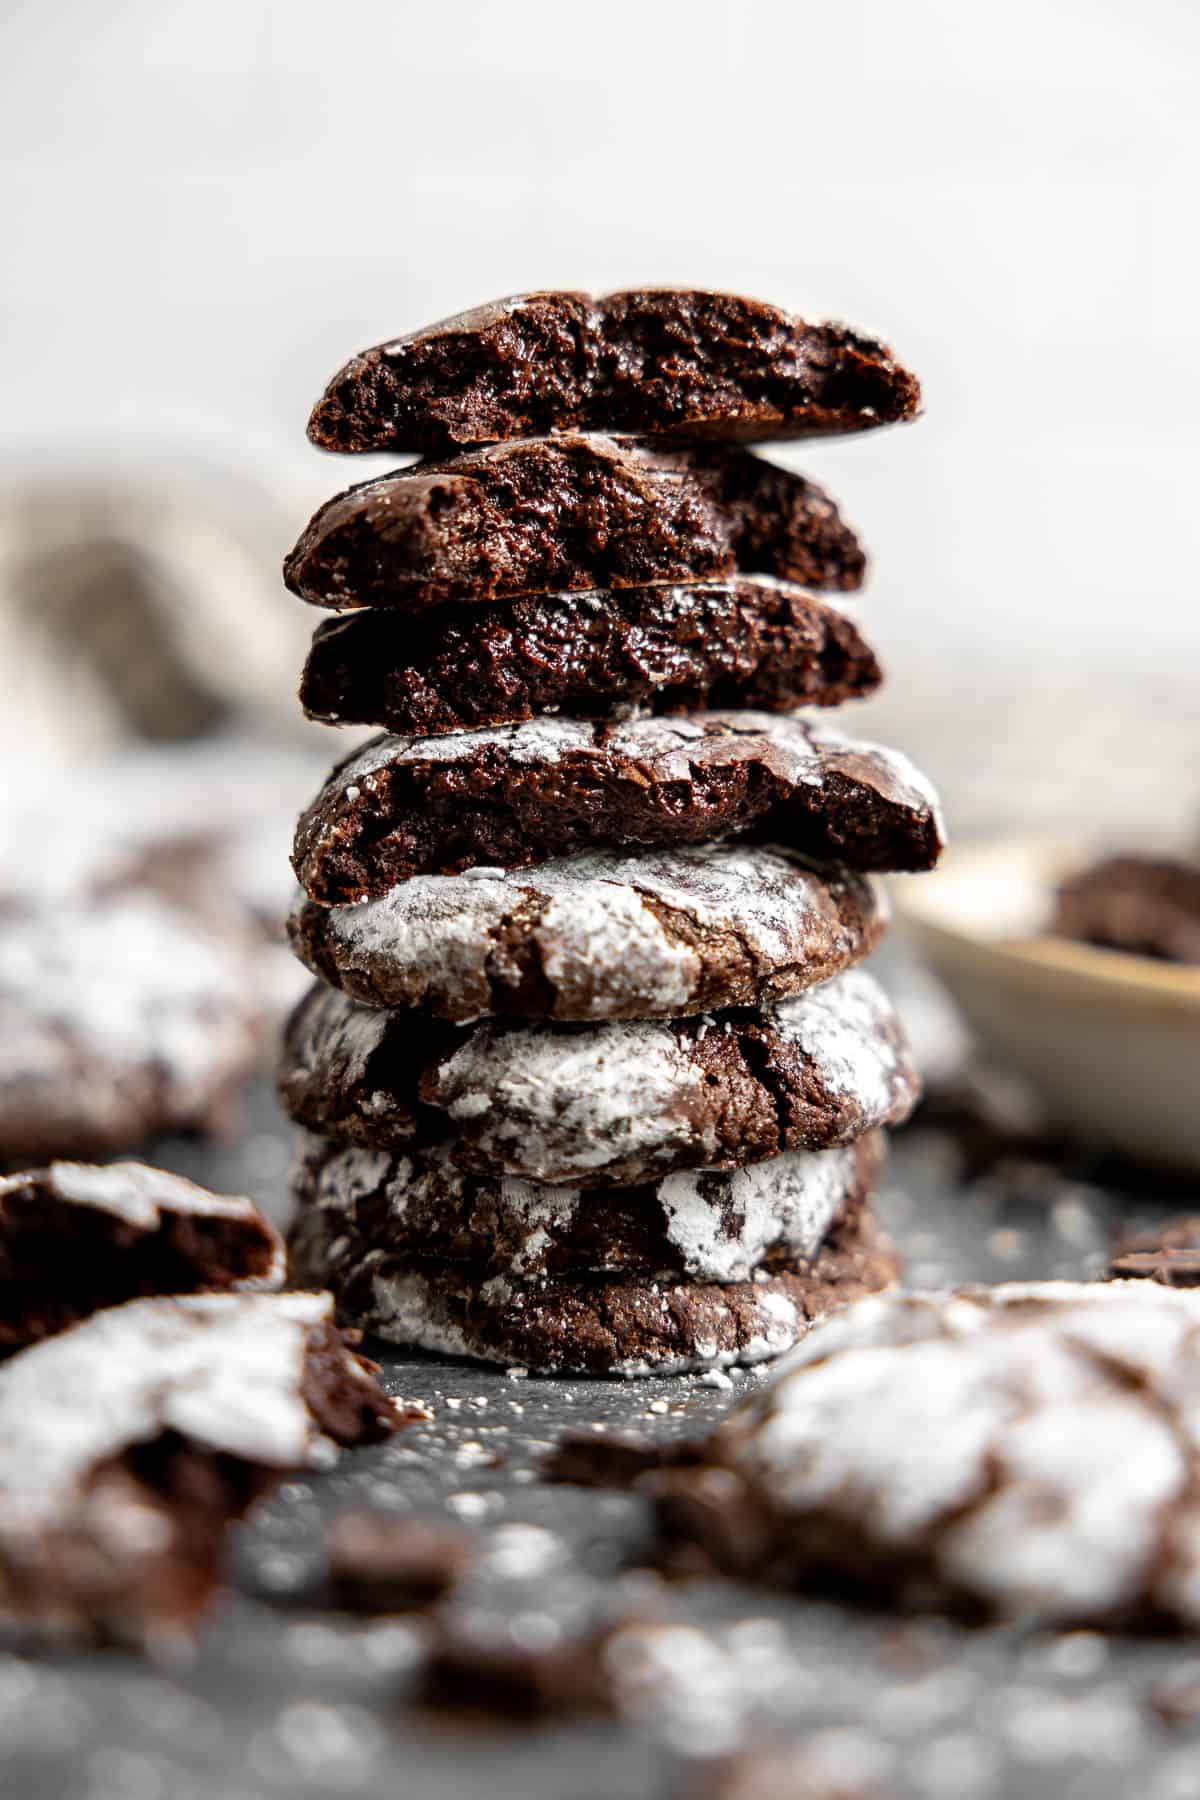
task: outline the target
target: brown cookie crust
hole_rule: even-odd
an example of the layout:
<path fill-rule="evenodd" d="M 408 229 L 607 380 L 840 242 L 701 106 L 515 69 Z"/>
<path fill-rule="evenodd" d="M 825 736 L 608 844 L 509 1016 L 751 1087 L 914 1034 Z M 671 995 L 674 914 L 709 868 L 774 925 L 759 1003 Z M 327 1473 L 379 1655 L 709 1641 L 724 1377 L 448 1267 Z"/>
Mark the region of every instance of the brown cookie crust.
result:
<path fill-rule="evenodd" d="M 283 1244 L 276 1230 L 249 1200 L 218 1196 L 178 1176 L 137 1163 L 116 1163 L 102 1168 L 61 1162 L 0 1179 L 0 1355 L 57 1332 L 102 1308 L 140 1297 L 279 1285 L 283 1275 Z"/>
<path fill-rule="evenodd" d="M 569 720 L 532 720 L 523 725 L 430 739 L 376 738 L 339 765 L 298 824 L 292 863 L 309 896 L 325 906 L 352 903 L 380 895 L 410 875 L 457 872 L 474 866 L 518 868 L 599 845 L 682 845 L 740 836 L 775 842 L 819 861 L 839 862 L 857 871 L 920 870 L 935 864 L 944 840 L 936 795 L 904 756 L 789 716 L 747 712 L 713 712 L 676 720 L 639 719 L 610 729 Z"/>
<path fill-rule="evenodd" d="M 473 1271 L 531 1282 L 607 1274 L 725 1282 L 751 1279 L 756 1267 L 774 1268 L 815 1253 L 837 1219 L 867 1202 L 883 1158 L 883 1135 L 876 1131 L 844 1149 L 784 1156 L 743 1171 L 709 1171 L 603 1192 L 540 1185 L 461 1171 L 451 1160 L 448 1143 L 416 1144 L 395 1155 L 347 1147 L 314 1137 L 306 1139 L 293 1174 L 292 1189 L 298 1208 L 288 1239 L 292 1261 L 297 1268 L 313 1265 L 317 1247 L 343 1235 L 360 1253 L 379 1251 L 400 1261 L 470 1263 Z"/>
<path fill-rule="evenodd" d="M 789 853 L 765 846 L 716 845 L 622 855 L 597 851 L 545 864 L 528 873 L 412 877 L 379 898 L 349 907 L 326 907 L 300 896 L 288 924 L 294 951 L 311 971 L 367 1006 L 406 1008 L 460 1023 L 493 1016 L 585 1021 L 683 1016 L 719 1007 L 762 1004 L 789 997 L 866 958 L 882 939 L 889 917 L 886 892 L 869 878 L 834 869 L 819 873 Z"/>
<path fill-rule="evenodd" d="M 493 302 L 355 356 L 331 381 L 309 420 L 309 438 L 323 449 L 429 451 L 563 430 L 623 431 L 676 438 L 757 441 L 859 431 L 916 416 L 920 387 L 885 345 L 840 324 L 807 322 L 760 301 L 707 290 L 629 290 L 597 298 L 573 292 L 531 293 Z"/>
<path fill-rule="evenodd" d="M 785 1351 L 830 1310 L 895 1283 L 899 1261 L 867 1209 L 848 1211 L 813 1258 L 734 1284 L 693 1283 L 610 1277 L 522 1285 L 471 1267 L 392 1258 L 333 1237 L 309 1238 L 294 1269 L 298 1279 L 321 1282 L 334 1292 L 342 1318 L 393 1342 L 549 1373 L 610 1374 L 668 1373 L 762 1360 Z"/>
<path fill-rule="evenodd" d="M 744 451 L 655 451 L 633 440 L 566 436 L 490 447 L 437 463 L 424 463 L 354 486 L 319 508 L 283 565 L 286 586 L 309 603 L 331 608 L 385 607 L 412 612 L 453 602 L 478 604 L 538 593 L 728 578 L 741 569 L 775 575 L 812 588 L 856 589 L 862 581 L 866 558 L 829 496 L 803 478 Z"/>
<path fill-rule="evenodd" d="M 730 582 L 604 590 L 518 600 L 504 606 L 444 607 L 416 619 L 382 608 L 327 620 L 317 628 L 302 677 L 300 698 L 308 716 L 329 723 L 370 723 L 401 734 L 431 735 L 522 721 L 545 713 L 613 721 L 643 710 L 665 715 L 711 707 L 750 707 L 783 712 L 801 704 L 828 707 L 872 693 L 883 678 L 879 665 L 852 618 L 805 590 L 759 576 Z"/>
<path fill-rule="evenodd" d="M 364 1009 L 318 983 L 301 1003 L 287 1029 L 279 1092 L 291 1116 L 316 1134 L 377 1149 L 403 1148 L 414 1139 L 457 1134 L 452 1154 L 459 1166 L 492 1175 L 588 1187 L 627 1186 L 685 1169 L 739 1167 L 794 1150 L 826 1150 L 909 1115 L 919 1088 L 900 1024 L 875 981 L 853 969 L 818 988 L 763 1010 L 741 1009 L 685 1020 L 580 1026 L 481 1024 L 461 1030 L 415 1027 L 411 1015 Z"/>
<path fill-rule="evenodd" d="M 0 1621 L 7 1632 L 62 1641 L 118 1641 L 168 1651 L 191 1637 L 220 1584 L 228 1529 L 286 1474 L 325 1463 L 329 1444 L 376 1442 L 398 1427 L 401 1415 L 376 1380 L 377 1366 L 356 1353 L 361 1334 L 335 1328 L 329 1295 L 218 1295 L 138 1301 L 108 1309 L 8 1360 L 0 1371 Z"/>

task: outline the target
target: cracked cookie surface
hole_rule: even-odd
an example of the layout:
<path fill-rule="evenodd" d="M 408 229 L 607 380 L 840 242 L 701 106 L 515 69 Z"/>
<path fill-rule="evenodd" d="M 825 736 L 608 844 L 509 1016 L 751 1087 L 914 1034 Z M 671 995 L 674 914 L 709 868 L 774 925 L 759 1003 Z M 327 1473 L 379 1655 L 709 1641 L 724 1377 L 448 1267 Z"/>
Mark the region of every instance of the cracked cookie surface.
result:
<path fill-rule="evenodd" d="M 1015 1616 L 1057 1625 L 1196 1625 L 1200 1620 L 1200 1489 L 1195 1395 L 1200 1377 L 1200 1294 L 1140 1281 L 1095 1284 L 1031 1283 L 947 1293 L 901 1294 L 864 1301 L 821 1326 L 709 1439 L 686 1447 L 689 1464 L 654 1477 L 665 1536 L 707 1553 L 726 1572 L 776 1583 L 837 1582 L 913 1604 Z"/>
<path fill-rule="evenodd" d="M 691 1019 L 578 1026 L 487 1022 L 461 1029 L 424 1025 L 414 1034 L 412 1016 L 361 1008 L 338 992 L 317 985 L 292 1016 L 285 1045 L 280 1093 L 293 1118 L 322 1135 L 375 1148 L 401 1147 L 414 1138 L 455 1134 L 452 1156 L 461 1167 L 535 1181 L 599 1187 L 628 1185 L 683 1169 L 741 1166 L 797 1149 L 826 1149 L 908 1116 L 919 1087 L 900 1024 L 877 982 L 858 969 L 760 1011 L 741 1009 Z"/>
<path fill-rule="evenodd" d="M 343 1267 L 373 1251 L 395 1258 L 472 1264 L 478 1272 L 526 1281 L 617 1274 L 723 1282 L 749 1281 L 756 1269 L 813 1257 L 838 1219 L 866 1203 L 882 1160 L 882 1134 L 872 1133 L 841 1149 L 791 1153 L 743 1169 L 692 1171 L 627 1189 L 586 1190 L 463 1171 L 451 1159 L 449 1141 L 414 1145 L 394 1153 L 342 1146 L 318 1138 L 306 1137 L 291 1185 L 298 1205 L 289 1240 L 293 1268 L 318 1268 L 316 1255 L 334 1255 Z"/>
<path fill-rule="evenodd" d="M 298 824 L 293 855 L 294 870 L 311 898 L 328 906 L 376 897 L 413 874 L 455 874 L 472 866 L 519 868 L 599 845 L 679 846 L 735 836 L 778 844 L 821 862 L 838 862 L 858 871 L 915 870 L 934 866 L 944 843 L 938 797 L 903 754 L 787 715 L 732 711 L 699 713 L 685 719 L 638 719 L 609 729 L 568 719 L 537 719 L 521 725 L 429 738 L 376 737 L 337 767 Z"/>
<path fill-rule="evenodd" d="M 322 1281 L 336 1293 L 341 1317 L 389 1340 L 443 1354 L 513 1365 L 544 1373 L 665 1374 L 762 1361 L 790 1348 L 829 1311 L 893 1283 L 899 1262 L 868 1209 L 858 1207 L 835 1224 L 813 1257 L 758 1270 L 748 1282 L 716 1283 L 615 1275 L 531 1282 L 487 1274 L 486 1266 L 403 1259 L 320 1232 L 305 1240 L 303 1256 L 294 1264 L 298 1278 Z"/>
<path fill-rule="evenodd" d="M 835 871 L 818 872 L 785 851 L 759 846 L 716 845 L 627 854 L 592 851 L 520 873 L 477 869 L 454 876 L 416 876 L 355 907 L 325 907 L 300 897 L 288 925 L 294 950 L 312 971 L 366 1005 L 418 1009 L 455 1022 L 496 1015 L 580 1021 L 674 1016 L 778 1000 L 833 976 L 870 953 L 882 938 L 890 914 L 884 890 L 866 877 Z"/>

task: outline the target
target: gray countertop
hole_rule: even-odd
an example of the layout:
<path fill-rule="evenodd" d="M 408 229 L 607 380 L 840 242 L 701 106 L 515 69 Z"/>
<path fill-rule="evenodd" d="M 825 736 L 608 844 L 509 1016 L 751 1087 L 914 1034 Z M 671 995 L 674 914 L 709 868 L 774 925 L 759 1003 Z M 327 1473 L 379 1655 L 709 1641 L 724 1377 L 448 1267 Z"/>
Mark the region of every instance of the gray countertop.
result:
<path fill-rule="evenodd" d="M 1200 1676 L 1200 1645 L 975 1628 L 713 1582 L 660 1589 L 651 1577 L 624 1577 L 635 1602 L 653 1604 L 685 1630 L 668 1640 L 654 1681 L 630 1677 L 622 1722 L 442 1723 L 410 1704 L 422 1644 L 420 1621 L 355 1619 L 323 1609 L 313 1597 L 325 1522 L 350 1505 L 458 1519 L 485 1542 L 474 1594 L 483 1607 L 570 1613 L 612 1587 L 648 1539 L 649 1515 L 641 1498 L 545 1484 L 538 1463 L 563 1430 L 599 1422 L 653 1436 L 701 1433 L 759 1374 L 738 1374 L 729 1387 L 691 1377 L 629 1381 L 545 1380 L 380 1350 L 390 1391 L 427 1402 L 435 1416 L 375 1449 L 347 1454 L 333 1473 L 287 1483 L 239 1533 L 231 1592 L 190 1667 L 158 1670 L 118 1652 L 67 1658 L 0 1657 L 0 1794 L 40 1800 L 373 1799 L 387 1795 L 539 1800 L 642 1800 L 681 1793 L 696 1761 L 764 1735 L 809 1742 L 830 1766 L 872 1777 L 886 1794 L 940 1800 L 990 1800 L 999 1796 L 1165 1800 L 1200 1794 L 1194 1734 L 1159 1722 L 1149 1698 L 1162 1685 Z M 1187 1203 L 1187 1195 L 1116 1193 L 1070 1170 L 1009 1162 L 964 1186 L 955 1142 L 943 1129 L 913 1128 L 895 1144 L 880 1209 L 905 1253 L 911 1284 L 1094 1274 L 1118 1218 L 1142 1222 Z M 232 1146 L 160 1145 L 156 1158 L 228 1191 L 250 1191 L 283 1216 L 289 1139 L 266 1092 L 255 1095 L 249 1131 Z"/>

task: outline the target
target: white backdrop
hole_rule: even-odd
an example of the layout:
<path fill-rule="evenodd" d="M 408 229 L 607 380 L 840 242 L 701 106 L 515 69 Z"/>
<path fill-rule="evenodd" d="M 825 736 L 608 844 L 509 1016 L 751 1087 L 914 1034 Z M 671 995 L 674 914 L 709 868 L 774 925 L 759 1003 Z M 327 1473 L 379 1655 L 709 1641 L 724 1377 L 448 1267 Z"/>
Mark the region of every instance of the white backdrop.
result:
<path fill-rule="evenodd" d="M 929 417 L 914 428 L 793 454 L 836 490 L 876 556 L 869 615 L 896 677 L 930 663 L 934 639 L 993 668 L 1037 657 L 1180 668 L 1200 658 L 1198 458 L 1200 363 L 1196 326 L 1199 11 L 1190 0 L 908 0 L 604 0 L 422 0 L 9 0 L 0 11 L 0 130 L 4 170 L 0 452 L 36 463 L 84 440 L 103 458 L 174 440 L 226 455 L 283 493 L 298 528 L 306 506 L 342 483 L 343 469 L 304 446 L 305 412 L 326 377 L 351 349 L 497 293 L 552 283 L 600 287 L 650 281 L 728 285 L 884 332 L 924 378 Z"/>

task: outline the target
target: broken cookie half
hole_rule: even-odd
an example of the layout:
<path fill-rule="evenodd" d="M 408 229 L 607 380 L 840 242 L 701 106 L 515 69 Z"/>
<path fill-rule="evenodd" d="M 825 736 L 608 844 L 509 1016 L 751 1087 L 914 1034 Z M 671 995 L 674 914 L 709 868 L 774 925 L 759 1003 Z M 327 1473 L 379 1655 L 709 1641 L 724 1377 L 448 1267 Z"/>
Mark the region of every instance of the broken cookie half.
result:
<path fill-rule="evenodd" d="M 246 1288 L 268 1290 L 282 1285 L 286 1260 L 279 1233 L 248 1198 L 219 1196 L 175 1174 L 133 1161 L 101 1166 L 61 1161 L 0 1179 L 0 1356 L 56 1333 L 103 1308 L 141 1297 Z"/>
<path fill-rule="evenodd" d="M 399 1424 L 398 1410 L 376 1380 L 376 1366 L 356 1354 L 357 1334 L 337 1331 L 328 1294 L 220 1294 L 144 1300 L 113 1308 L 19 1354 L 0 1367 L 0 1629 L 15 1636 L 130 1642 L 160 1653 L 189 1642 L 220 1581 L 226 1530 L 288 1472 L 327 1466 L 339 1446 L 378 1441 Z"/>

